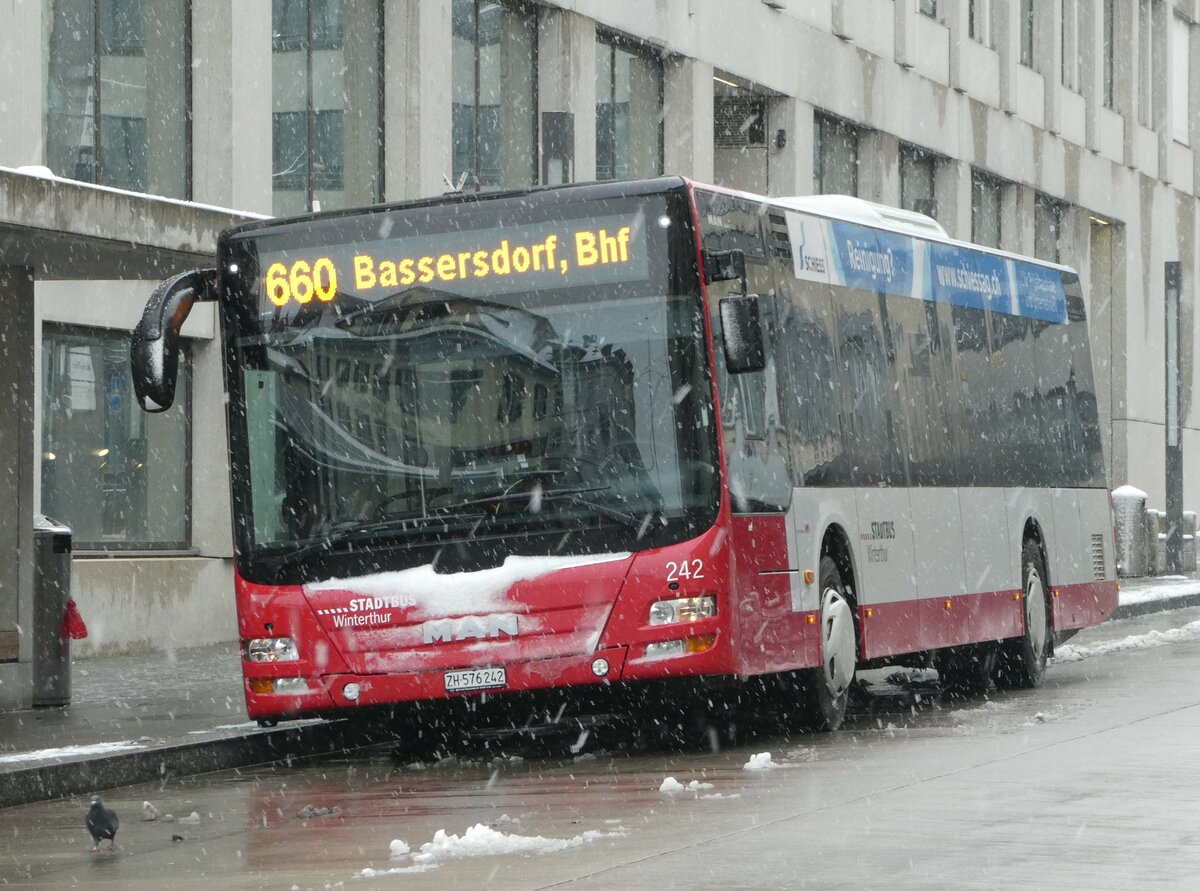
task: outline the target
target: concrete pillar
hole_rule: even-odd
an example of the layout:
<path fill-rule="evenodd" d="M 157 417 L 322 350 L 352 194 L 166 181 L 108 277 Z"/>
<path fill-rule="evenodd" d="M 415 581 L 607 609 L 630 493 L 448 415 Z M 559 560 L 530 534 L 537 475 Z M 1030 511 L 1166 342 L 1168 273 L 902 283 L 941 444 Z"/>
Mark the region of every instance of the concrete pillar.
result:
<path fill-rule="evenodd" d="M 861 130 L 859 137 L 859 197 L 887 205 L 898 206 L 900 202 L 899 163 L 899 139 L 893 135 L 876 130 Z"/>
<path fill-rule="evenodd" d="M 0 77 L 0 83 L 5 87 L 0 92 L 0 118 L 5 124 L 0 130 L 0 165 L 14 167 L 45 164 L 45 152 L 43 114 L 46 91 L 45 74 L 45 49 L 42 31 L 43 4 L 25 2 L 21 0 L 0 0 Z"/>
<path fill-rule="evenodd" d="M 233 0 L 194 0 L 192 8 L 193 197 L 196 201 L 261 213 L 272 213 L 272 79 L 271 4 L 237 2 Z"/>
<path fill-rule="evenodd" d="M 814 106 L 793 97 L 779 97 L 771 100 L 768 115 L 772 129 L 784 129 L 787 133 L 787 143 L 782 150 L 772 150 L 770 165 L 770 195 L 775 196 L 806 196 L 814 193 L 813 153 L 814 149 Z"/>
<path fill-rule="evenodd" d="M 993 0 L 991 25 L 999 64 L 999 108 L 1009 114 L 1015 113 L 1018 106 L 1017 82 L 1020 59 L 1020 0 Z"/>
<path fill-rule="evenodd" d="M 538 66 L 538 104 L 540 113 L 565 112 L 573 116 L 574 140 L 574 162 L 573 181 L 586 181 L 594 179 L 596 138 L 595 118 L 596 98 L 596 30 L 594 21 L 569 10 L 545 6 L 539 9 Z"/>
<path fill-rule="evenodd" d="M 1020 254 L 1033 255 L 1035 219 L 1034 207 L 1036 194 L 1034 189 L 1018 184 L 1008 184 L 1001 190 L 1001 249 Z"/>
<path fill-rule="evenodd" d="M 29 707 L 32 697 L 32 641 L 29 636 L 32 626 L 33 563 L 32 554 L 34 411 L 33 345 L 34 341 L 33 271 L 26 266 L 0 266 L 0 505 L 4 506 L 0 513 L 0 709 Z"/>
<path fill-rule="evenodd" d="M 939 215 L 938 221 L 950 236 L 965 241 L 970 241 L 971 233 L 971 165 L 963 161 L 948 158 L 945 162 L 936 165 L 934 189 Z"/>
<path fill-rule="evenodd" d="M 675 173 L 692 177 L 703 182 L 712 182 L 715 175 L 714 144 L 714 115 L 713 66 L 685 57 L 673 57 L 666 61 L 664 67 L 664 172 L 671 174 Z"/>
<path fill-rule="evenodd" d="M 451 4 L 402 0 L 385 5 L 384 32 L 386 36 L 384 71 L 385 169 L 384 178 L 385 198 L 390 201 L 419 198 L 441 194 L 449 188 L 447 181 L 452 173 L 452 83 L 447 75 L 452 49 L 452 25 Z"/>

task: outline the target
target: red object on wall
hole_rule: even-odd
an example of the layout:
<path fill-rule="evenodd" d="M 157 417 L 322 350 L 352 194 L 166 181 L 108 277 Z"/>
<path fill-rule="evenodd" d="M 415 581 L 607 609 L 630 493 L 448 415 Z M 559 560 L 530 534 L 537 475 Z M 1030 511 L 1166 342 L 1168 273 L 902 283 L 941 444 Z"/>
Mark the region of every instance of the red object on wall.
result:
<path fill-rule="evenodd" d="M 74 600 L 68 599 L 61 622 L 60 639 L 82 639 L 88 637 L 88 630 L 81 614 Z"/>

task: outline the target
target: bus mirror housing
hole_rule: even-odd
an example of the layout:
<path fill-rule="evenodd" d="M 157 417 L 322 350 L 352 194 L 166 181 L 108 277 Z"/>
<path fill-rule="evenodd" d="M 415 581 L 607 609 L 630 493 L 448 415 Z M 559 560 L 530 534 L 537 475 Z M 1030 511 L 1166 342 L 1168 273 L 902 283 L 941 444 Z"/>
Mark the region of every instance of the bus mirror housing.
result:
<path fill-rule="evenodd" d="M 747 283 L 744 251 L 736 249 L 722 251 L 709 251 L 705 253 L 704 262 L 704 272 L 706 284 L 724 281 L 739 281 L 742 295 L 745 296 L 747 292 Z"/>
<path fill-rule="evenodd" d="M 141 408 L 149 412 L 163 412 L 173 404 L 177 377 L 180 331 L 195 301 L 215 300 L 217 293 L 217 271 L 213 269 L 199 269 L 177 275 L 161 283 L 152 294 L 131 338 L 131 370 L 136 398 Z"/>
<path fill-rule="evenodd" d="M 757 295 L 723 297 L 719 304 L 722 327 L 722 337 L 727 370 L 732 374 L 761 371 L 765 368 L 765 352 L 761 326 L 759 299 Z"/>

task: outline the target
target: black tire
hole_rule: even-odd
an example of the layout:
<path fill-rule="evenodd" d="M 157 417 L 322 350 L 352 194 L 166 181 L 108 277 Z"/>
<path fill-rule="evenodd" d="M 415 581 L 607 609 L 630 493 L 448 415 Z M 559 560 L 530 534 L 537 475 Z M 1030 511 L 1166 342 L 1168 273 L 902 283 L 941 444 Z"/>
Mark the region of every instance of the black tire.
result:
<path fill-rule="evenodd" d="M 857 657 L 857 641 L 853 605 L 847 596 L 837 565 L 830 556 L 823 556 L 820 566 L 820 598 L 819 633 L 822 666 L 789 673 L 781 677 L 787 713 L 784 717 L 789 726 L 803 731 L 831 731 L 839 728 L 845 718 L 850 689 L 855 677 Z"/>
<path fill-rule="evenodd" d="M 986 693 L 999 660 L 999 651 L 997 645 L 989 642 L 945 649 L 938 652 L 935 659 L 935 666 L 938 671 L 943 692 L 957 696 L 971 696 Z"/>
<path fill-rule="evenodd" d="M 1025 541 L 1022 551 L 1022 562 L 1024 630 L 1021 636 L 1005 641 L 1001 646 L 995 676 L 998 687 L 1035 689 L 1043 682 L 1053 637 L 1048 582 L 1044 556 L 1038 543 L 1030 539 Z"/>

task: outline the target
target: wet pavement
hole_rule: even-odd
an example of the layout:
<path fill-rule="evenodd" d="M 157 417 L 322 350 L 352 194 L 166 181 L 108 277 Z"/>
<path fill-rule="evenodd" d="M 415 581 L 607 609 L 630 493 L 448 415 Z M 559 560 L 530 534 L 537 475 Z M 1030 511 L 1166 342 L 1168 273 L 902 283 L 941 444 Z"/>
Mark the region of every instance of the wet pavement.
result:
<path fill-rule="evenodd" d="M 113 790 L 105 801 L 123 817 L 117 852 L 90 854 L 83 824 L 86 800 L 69 798 L 0 810 L 0 882 L 24 887 L 203 888 L 459 887 L 720 888 L 1194 887 L 1200 856 L 1194 841 L 1200 806 L 1187 772 L 1200 722 L 1200 608 L 1123 620 L 1078 634 L 1041 688 L 942 702 L 917 696 L 904 676 L 883 678 L 877 701 L 836 734 L 762 737 L 715 752 L 650 752 L 413 766 L 397 763 L 381 748 L 293 767 L 260 767 Z M 158 820 L 140 820 L 144 800 L 156 805 Z M 775 767 L 747 770 L 765 750 Z M 667 777 L 694 788 L 663 792 Z"/>
<path fill-rule="evenodd" d="M 251 765 L 298 754 L 336 751 L 348 742 L 333 722 L 286 722 L 271 730 L 260 728 L 246 717 L 236 644 L 150 654 L 77 660 L 72 665 L 72 701 L 69 707 L 0 713 L 0 807 L 63 795 L 77 794 L 163 776 L 179 776 L 234 766 Z M 1200 581 L 1193 579 L 1143 579 L 1123 581 L 1120 616 L 1200 604 Z"/>

